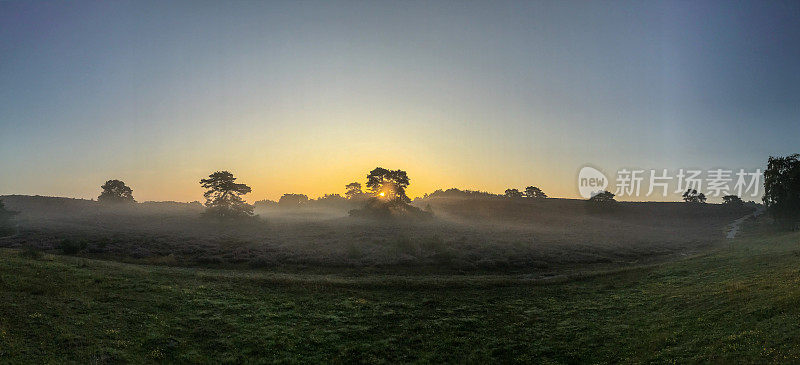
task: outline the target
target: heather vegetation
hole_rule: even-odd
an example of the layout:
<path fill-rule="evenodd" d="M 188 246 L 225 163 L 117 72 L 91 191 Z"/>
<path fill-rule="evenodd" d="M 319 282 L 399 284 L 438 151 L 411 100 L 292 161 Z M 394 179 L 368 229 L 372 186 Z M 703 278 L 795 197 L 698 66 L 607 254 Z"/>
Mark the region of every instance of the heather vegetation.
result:
<path fill-rule="evenodd" d="M 551 275 L 563 270 L 636 264 L 661 260 L 703 250 L 721 236 L 727 224 L 751 210 L 748 206 L 732 209 L 716 204 L 693 206 L 676 203 L 615 203 L 615 209 L 599 215 L 585 201 L 562 199 L 507 199 L 495 197 L 463 197 L 457 194 L 448 196 L 435 193 L 409 204 L 396 200 L 385 202 L 372 198 L 356 202 L 333 199 L 314 199 L 293 208 L 258 205 L 254 208 L 255 219 L 206 221 L 200 217 L 208 209 L 197 203 L 142 203 L 121 207 L 110 207 L 92 201 L 57 198 L 10 196 L 4 198 L 10 206 L 23 212 L 18 216 L 19 234 L 0 239 L 0 245 L 7 247 L 34 246 L 46 252 L 62 253 L 64 239 L 86 243 L 77 252 L 69 248 L 70 254 L 134 262 L 187 266 L 204 266 L 299 270 L 332 270 L 343 267 L 362 270 L 395 271 L 415 270 L 448 272 L 509 271 Z"/>

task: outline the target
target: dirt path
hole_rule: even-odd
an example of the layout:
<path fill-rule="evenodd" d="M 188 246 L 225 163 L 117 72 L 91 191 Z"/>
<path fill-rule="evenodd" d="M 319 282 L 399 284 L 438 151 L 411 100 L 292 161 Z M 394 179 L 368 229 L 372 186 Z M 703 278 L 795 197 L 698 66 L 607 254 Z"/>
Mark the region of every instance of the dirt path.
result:
<path fill-rule="evenodd" d="M 736 220 L 729 225 L 729 230 L 726 237 L 728 239 L 734 239 L 739 230 L 742 223 L 747 219 L 751 217 L 757 217 L 764 212 L 764 208 L 759 208 L 751 214 L 749 214 Z"/>

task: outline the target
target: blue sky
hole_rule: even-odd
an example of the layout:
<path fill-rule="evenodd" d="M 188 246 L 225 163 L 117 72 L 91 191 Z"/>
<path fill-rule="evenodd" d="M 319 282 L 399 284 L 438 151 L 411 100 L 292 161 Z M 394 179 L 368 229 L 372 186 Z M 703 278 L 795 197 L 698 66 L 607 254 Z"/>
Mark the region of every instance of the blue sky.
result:
<path fill-rule="evenodd" d="M 118 177 L 131 185 L 138 200 L 197 200 L 202 196 L 198 180 L 216 169 L 230 170 L 255 189 L 248 199 L 275 198 L 284 193 L 341 193 L 346 182 L 359 181 L 375 166 L 406 169 L 412 179 L 411 196 L 450 186 L 501 192 L 506 188 L 538 185 L 552 196 L 577 197 L 576 172 L 587 163 L 611 174 L 619 168 L 755 168 L 764 166 L 767 156 L 798 152 L 800 131 L 800 2 L 523 1 L 283 2 L 64 2 L 0 1 L 0 171 L 0 194 L 35 194 L 95 198 L 103 181 Z"/>

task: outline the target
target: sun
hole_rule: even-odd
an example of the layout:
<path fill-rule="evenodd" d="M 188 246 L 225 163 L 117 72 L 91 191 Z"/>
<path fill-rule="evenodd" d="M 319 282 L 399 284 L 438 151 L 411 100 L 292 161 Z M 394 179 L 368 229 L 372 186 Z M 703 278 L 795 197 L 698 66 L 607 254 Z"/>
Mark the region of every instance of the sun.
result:
<path fill-rule="evenodd" d="M 379 193 L 380 196 L 383 197 L 385 196 L 385 192 L 383 192 Z"/>

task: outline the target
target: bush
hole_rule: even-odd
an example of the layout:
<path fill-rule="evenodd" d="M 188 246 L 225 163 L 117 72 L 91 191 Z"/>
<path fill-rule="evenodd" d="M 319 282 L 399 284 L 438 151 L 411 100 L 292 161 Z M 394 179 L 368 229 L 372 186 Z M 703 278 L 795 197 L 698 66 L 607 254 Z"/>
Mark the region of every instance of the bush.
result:
<path fill-rule="evenodd" d="M 86 248 L 87 244 L 86 240 L 77 240 L 66 238 L 61 241 L 58 247 L 65 254 L 69 255 L 73 255 L 77 254 Z"/>

